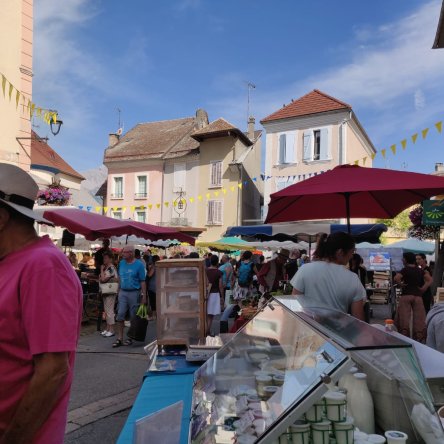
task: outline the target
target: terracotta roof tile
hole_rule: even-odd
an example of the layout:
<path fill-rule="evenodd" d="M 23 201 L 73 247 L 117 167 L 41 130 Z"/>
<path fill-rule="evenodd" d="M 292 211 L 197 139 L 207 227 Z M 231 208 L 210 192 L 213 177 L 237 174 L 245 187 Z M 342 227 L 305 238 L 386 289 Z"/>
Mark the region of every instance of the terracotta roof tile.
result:
<path fill-rule="evenodd" d="M 253 144 L 250 140 L 247 135 L 242 132 L 236 127 L 224 119 L 223 118 L 219 118 L 203 128 L 199 130 L 192 133 L 191 137 L 199 141 L 201 141 L 207 138 L 216 137 L 221 137 L 229 135 L 231 133 L 236 135 L 243 140 L 244 143 L 249 146 Z"/>
<path fill-rule="evenodd" d="M 117 144 L 105 150 L 104 161 L 130 160 L 151 158 L 154 159 L 177 157 L 185 155 L 198 148 L 200 144 L 189 136 L 197 127 L 197 123 L 195 117 L 187 117 L 178 119 L 144 123 L 138 124 L 124 135 Z"/>
<path fill-rule="evenodd" d="M 294 101 L 275 112 L 264 118 L 261 123 L 277 120 L 297 117 L 345 109 L 351 110 L 353 108 L 346 103 L 345 103 L 316 89 Z"/>
<path fill-rule="evenodd" d="M 75 170 L 55 151 L 49 146 L 45 140 L 40 138 L 33 130 L 32 132 L 31 147 L 31 170 L 34 166 L 36 170 L 40 166 L 55 172 L 56 173 L 60 172 L 82 180 L 86 179 L 82 175 Z"/>

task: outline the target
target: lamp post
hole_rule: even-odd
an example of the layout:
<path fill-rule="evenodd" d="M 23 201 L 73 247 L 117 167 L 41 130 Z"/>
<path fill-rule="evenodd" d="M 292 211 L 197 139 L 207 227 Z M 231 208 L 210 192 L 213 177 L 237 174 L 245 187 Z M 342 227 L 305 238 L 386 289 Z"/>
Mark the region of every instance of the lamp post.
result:
<path fill-rule="evenodd" d="M 60 131 L 63 121 L 57 118 L 55 122 L 52 120 L 51 119 L 50 125 L 50 129 L 53 135 L 56 136 Z"/>
<path fill-rule="evenodd" d="M 178 214 L 179 218 L 185 211 L 187 206 L 187 202 L 185 198 L 183 196 L 185 195 L 181 187 L 177 198 L 174 201 L 174 211 Z"/>

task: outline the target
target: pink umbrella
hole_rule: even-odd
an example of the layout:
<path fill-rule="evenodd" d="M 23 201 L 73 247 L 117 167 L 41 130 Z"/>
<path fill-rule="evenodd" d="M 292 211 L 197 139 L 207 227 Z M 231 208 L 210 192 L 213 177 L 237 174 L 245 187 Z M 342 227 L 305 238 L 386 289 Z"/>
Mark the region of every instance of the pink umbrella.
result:
<path fill-rule="evenodd" d="M 157 226 L 129 220 L 120 220 L 97 214 L 73 208 L 62 208 L 52 209 L 44 211 L 43 217 L 57 225 L 65 228 L 72 233 L 80 234 L 89 240 L 95 240 L 102 237 L 107 237 L 125 235 L 133 235 L 151 240 L 163 240 L 174 239 L 194 245 L 195 239 L 188 235 L 171 228 Z"/>

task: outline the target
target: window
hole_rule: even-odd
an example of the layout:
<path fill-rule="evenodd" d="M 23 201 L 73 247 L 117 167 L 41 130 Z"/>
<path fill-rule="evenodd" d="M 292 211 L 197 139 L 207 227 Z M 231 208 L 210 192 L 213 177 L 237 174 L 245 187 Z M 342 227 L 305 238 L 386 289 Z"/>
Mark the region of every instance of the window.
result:
<path fill-rule="evenodd" d="M 295 132 L 290 132 L 286 133 L 280 134 L 279 139 L 279 164 L 290 164 L 296 162 L 296 148 L 295 143 L 296 141 Z"/>
<path fill-rule="evenodd" d="M 306 162 L 322 160 L 330 160 L 331 158 L 329 146 L 330 146 L 329 133 L 329 128 L 320 128 L 322 129 L 310 130 L 304 131 L 303 136 L 303 161 Z"/>
<path fill-rule="evenodd" d="M 136 221 L 144 223 L 146 222 L 146 212 L 144 211 L 137 211 L 136 214 Z"/>
<path fill-rule="evenodd" d="M 218 200 L 210 200 L 208 201 L 207 212 L 207 225 L 222 225 L 223 223 L 222 205 L 222 201 Z"/>
<path fill-rule="evenodd" d="M 146 198 L 148 195 L 148 177 L 145 173 L 144 175 L 136 175 L 136 185 L 135 190 L 136 190 L 135 194 L 135 198 Z"/>
<path fill-rule="evenodd" d="M 220 161 L 215 161 L 210 163 L 210 187 L 221 187 L 222 185 L 222 162 Z"/>
<path fill-rule="evenodd" d="M 120 211 L 113 211 L 112 213 L 112 217 L 115 219 L 123 220 L 122 219 L 122 212 Z"/>
<path fill-rule="evenodd" d="M 176 192 L 185 191 L 186 187 L 186 163 L 175 163 L 174 166 L 174 192 Z"/>
<path fill-rule="evenodd" d="M 113 191 L 111 197 L 116 198 L 123 198 L 123 177 L 119 176 L 115 176 L 117 177 L 113 177 Z"/>

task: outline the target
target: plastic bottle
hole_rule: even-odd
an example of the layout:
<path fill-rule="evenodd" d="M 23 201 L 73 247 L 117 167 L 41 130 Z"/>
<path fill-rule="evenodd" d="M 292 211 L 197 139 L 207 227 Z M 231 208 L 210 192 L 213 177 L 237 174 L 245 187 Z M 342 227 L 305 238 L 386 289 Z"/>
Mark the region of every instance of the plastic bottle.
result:
<path fill-rule="evenodd" d="M 392 319 L 386 319 L 385 322 L 385 331 L 390 332 L 396 331 L 396 328 L 394 324 L 394 320 Z"/>
<path fill-rule="evenodd" d="M 347 415 L 350 416 L 354 417 L 352 410 L 349 400 L 355 384 L 355 379 L 353 375 L 357 373 L 358 371 L 357 367 L 351 367 L 348 373 L 341 377 L 338 383 L 339 387 L 345 391 L 347 396 Z"/>
<path fill-rule="evenodd" d="M 354 373 L 355 382 L 351 392 L 348 397 L 348 403 L 349 411 L 351 408 L 355 426 L 367 434 L 374 434 L 375 427 L 374 414 L 374 407 L 373 400 L 367 385 L 367 375 L 363 373 Z"/>

